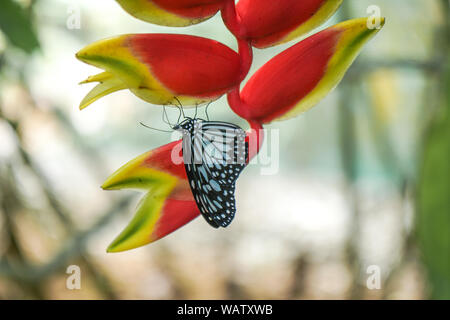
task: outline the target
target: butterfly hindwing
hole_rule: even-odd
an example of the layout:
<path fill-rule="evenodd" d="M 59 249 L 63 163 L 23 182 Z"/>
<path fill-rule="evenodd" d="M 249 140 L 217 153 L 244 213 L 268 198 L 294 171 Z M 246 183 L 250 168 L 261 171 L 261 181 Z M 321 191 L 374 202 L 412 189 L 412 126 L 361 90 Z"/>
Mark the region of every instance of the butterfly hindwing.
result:
<path fill-rule="evenodd" d="M 245 131 L 236 125 L 224 122 L 207 121 L 196 119 L 187 119 L 180 125 L 183 129 L 183 158 L 190 186 L 199 210 L 208 223 L 215 228 L 228 226 L 233 219 L 236 211 L 234 192 L 235 192 L 235 183 L 239 175 L 246 166 L 247 148 L 245 141 Z"/>

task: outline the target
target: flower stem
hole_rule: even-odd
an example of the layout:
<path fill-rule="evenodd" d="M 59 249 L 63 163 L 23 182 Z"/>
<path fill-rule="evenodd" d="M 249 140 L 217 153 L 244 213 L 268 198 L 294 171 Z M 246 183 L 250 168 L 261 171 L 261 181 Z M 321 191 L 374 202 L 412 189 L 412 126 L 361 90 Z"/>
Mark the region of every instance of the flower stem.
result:
<path fill-rule="evenodd" d="M 240 83 L 244 80 L 248 73 L 252 64 L 253 60 L 253 56 L 252 47 L 250 43 L 246 40 L 240 39 L 237 38 L 238 46 L 238 53 L 240 57 L 241 70 L 240 71 Z"/>
<path fill-rule="evenodd" d="M 229 93 L 228 91 L 227 97 L 228 103 L 231 109 L 240 117 L 246 119 L 250 119 L 250 114 L 249 109 L 246 105 L 241 99 L 240 94 L 240 85 L 236 85 Z"/>
<path fill-rule="evenodd" d="M 248 131 L 246 141 L 247 141 L 249 146 L 248 150 L 248 161 L 249 161 L 255 156 L 258 154 L 263 142 L 264 138 L 264 134 L 263 127 L 260 122 L 253 120 L 248 120 L 248 122 L 250 126 L 250 130 Z"/>
<path fill-rule="evenodd" d="M 228 93 L 227 97 L 229 105 L 234 112 L 239 116 L 247 120 L 250 126 L 250 129 L 247 135 L 247 141 L 249 144 L 249 151 L 248 160 L 251 160 L 259 151 L 263 141 L 263 128 L 260 122 L 255 120 L 251 120 L 251 115 L 248 106 L 241 100 L 240 93 L 240 83 L 244 80 L 248 73 L 252 64 L 253 58 L 252 46 L 245 36 L 246 32 L 236 11 L 235 2 L 234 0 L 226 0 L 221 10 L 222 18 L 226 26 L 235 37 L 238 43 L 238 51 L 240 58 L 240 82 Z"/>
<path fill-rule="evenodd" d="M 236 12 L 235 4 L 235 0 L 225 0 L 221 12 L 222 18 L 225 25 L 234 36 L 238 39 L 245 39 L 245 31 L 242 24 L 241 25 L 240 19 Z"/>

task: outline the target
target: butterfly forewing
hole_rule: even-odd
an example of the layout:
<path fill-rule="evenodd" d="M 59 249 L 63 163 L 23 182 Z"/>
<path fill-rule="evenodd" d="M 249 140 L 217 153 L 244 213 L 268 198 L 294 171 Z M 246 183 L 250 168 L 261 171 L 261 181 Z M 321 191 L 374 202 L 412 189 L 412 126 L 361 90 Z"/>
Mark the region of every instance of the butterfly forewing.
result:
<path fill-rule="evenodd" d="M 246 165 L 247 155 L 247 147 L 245 141 L 245 131 L 233 124 L 224 122 L 206 121 L 198 119 L 187 119 L 180 126 L 183 130 L 183 158 L 190 186 L 200 211 L 208 223 L 215 228 L 228 226 L 233 219 L 236 211 L 234 192 L 236 180 Z"/>

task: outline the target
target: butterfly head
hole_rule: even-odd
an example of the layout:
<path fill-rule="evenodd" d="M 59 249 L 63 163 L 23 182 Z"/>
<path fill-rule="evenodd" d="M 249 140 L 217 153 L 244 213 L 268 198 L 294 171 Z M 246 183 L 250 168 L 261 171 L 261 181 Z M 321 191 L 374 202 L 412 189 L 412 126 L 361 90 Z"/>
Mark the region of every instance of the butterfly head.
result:
<path fill-rule="evenodd" d="M 193 131 L 193 130 L 200 124 L 198 123 L 203 121 L 199 119 L 194 119 L 187 117 L 182 121 L 182 122 L 176 125 L 172 128 L 173 130 L 182 131 L 186 130 L 189 132 Z"/>

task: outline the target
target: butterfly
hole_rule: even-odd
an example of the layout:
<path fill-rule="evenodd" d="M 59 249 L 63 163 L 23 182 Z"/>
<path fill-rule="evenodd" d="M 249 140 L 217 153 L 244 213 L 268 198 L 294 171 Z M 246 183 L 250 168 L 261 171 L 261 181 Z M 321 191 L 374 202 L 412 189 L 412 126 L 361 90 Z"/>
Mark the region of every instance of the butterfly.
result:
<path fill-rule="evenodd" d="M 236 212 L 235 193 L 235 182 L 247 164 L 248 148 L 245 131 L 238 126 L 231 123 L 216 121 L 208 121 L 197 118 L 187 118 L 172 128 L 182 132 L 182 145 L 183 159 L 190 187 L 197 205 L 203 217 L 213 228 L 226 227 L 232 222 Z"/>

